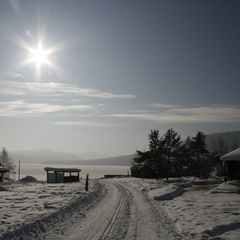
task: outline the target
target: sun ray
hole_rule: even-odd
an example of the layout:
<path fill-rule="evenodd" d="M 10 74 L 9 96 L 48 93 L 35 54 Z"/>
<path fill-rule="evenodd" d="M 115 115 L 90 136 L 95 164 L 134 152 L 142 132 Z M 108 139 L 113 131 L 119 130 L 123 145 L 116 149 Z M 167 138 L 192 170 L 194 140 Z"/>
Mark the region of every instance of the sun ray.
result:
<path fill-rule="evenodd" d="M 50 47 L 46 48 L 44 45 L 44 40 L 45 34 L 41 33 L 41 31 L 40 30 L 37 34 L 36 44 L 35 47 L 30 45 L 30 44 L 25 41 L 19 36 L 13 32 L 7 29 L 4 29 L 4 31 L 9 37 L 14 42 L 23 49 L 26 50 L 26 57 L 24 58 L 20 61 L 15 64 L 14 67 L 17 70 L 19 70 L 26 67 L 30 65 L 35 65 L 35 74 L 37 79 L 41 78 L 42 67 L 43 69 L 44 65 L 49 69 L 57 73 L 59 75 L 58 76 L 62 77 L 64 73 L 63 69 L 56 64 L 51 59 L 52 54 L 59 52 L 65 49 L 74 45 L 74 41 L 69 40 L 60 42 Z M 30 33 L 28 30 L 28 35 L 30 35 Z"/>

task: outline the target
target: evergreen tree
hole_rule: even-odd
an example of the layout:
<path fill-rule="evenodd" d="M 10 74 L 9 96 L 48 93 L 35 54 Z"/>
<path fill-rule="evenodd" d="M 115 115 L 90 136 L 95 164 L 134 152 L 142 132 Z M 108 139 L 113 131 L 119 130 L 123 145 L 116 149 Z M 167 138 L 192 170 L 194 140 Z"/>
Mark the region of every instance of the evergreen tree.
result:
<path fill-rule="evenodd" d="M 188 136 L 187 138 L 179 148 L 177 154 L 176 158 L 177 160 L 178 166 L 178 170 L 180 174 L 180 176 L 191 176 L 193 175 L 192 158 L 193 153 L 192 152 L 191 138 Z"/>
<path fill-rule="evenodd" d="M 159 131 L 157 130 L 151 130 L 151 133 L 149 135 L 149 150 L 152 152 L 156 152 L 158 150 L 160 142 L 159 133 Z"/>
<path fill-rule="evenodd" d="M 158 179 L 160 173 L 163 169 L 164 168 L 163 155 L 164 152 L 162 139 L 159 134 L 159 131 L 157 130 L 151 130 L 151 132 L 149 135 L 149 150 L 150 154 L 149 156 L 149 160 L 151 163 L 152 168 L 155 170 L 157 179 Z"/>
<path fill-rule="evenodd" d="M 200 165 L 201 157 L 203 157 L 208 153 L 209 153 L 206 147 L 206 135 L 202 132 L 198 131 L 198 132 L 195 137 L 192 137 L 192 141 L 191 146 L 192 144 L 192 149 L 197 159 L 197 175 L 199 179 L 200 177 Z"/>
<path fill-rule="evenodd" d="M 144 152 L 137 150 L 136 153 L 136 157 L 133 158 L 134 162 L 137 163 L 143 163 L 147 161 L 148 159 L 150 154 L 149 151 L 145 152 Z"/>
<path fill-rule="evenodd" d="M 169 176 L 170 158 L 172 157 L 176 157 L 177 152 L 179 148 L 181 142 L 181 138 L 180 135 L 171 128 L 172 129 L 167 130 L 167 131 L 164 136 L 163 143 L 164 141 L 165 152 L 167 159 L 167 181 Z"/>

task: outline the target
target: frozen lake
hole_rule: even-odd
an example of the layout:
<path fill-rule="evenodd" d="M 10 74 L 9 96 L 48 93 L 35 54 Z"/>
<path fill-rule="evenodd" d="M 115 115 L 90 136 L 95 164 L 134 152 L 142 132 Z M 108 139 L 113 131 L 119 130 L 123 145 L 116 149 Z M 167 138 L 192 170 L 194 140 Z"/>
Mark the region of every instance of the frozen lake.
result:
<path fill-rule="evenodd" d="M 27 164 L 21 163 L 20 168 L 20 179 L 27 176 L 32 176 L 36 178 L 37 180 L 46 181 L 46 172 L 44 169 L 45 167 L 66 168 L 77 168 L 81 169 L 80 176 L 80 177 L 85 178 L 88 173 L 90 178 L 100 178 L 104 177 L 105 174 L 120 174 L 125 175 L 130 174 L 130 166 L 105 166 L 75 165 L 53 165 L 31 164 Z M 12 177 L 16 180 L 18 180 L 18 166 L 17 164 L 16 172 L 15 176 Z"/>

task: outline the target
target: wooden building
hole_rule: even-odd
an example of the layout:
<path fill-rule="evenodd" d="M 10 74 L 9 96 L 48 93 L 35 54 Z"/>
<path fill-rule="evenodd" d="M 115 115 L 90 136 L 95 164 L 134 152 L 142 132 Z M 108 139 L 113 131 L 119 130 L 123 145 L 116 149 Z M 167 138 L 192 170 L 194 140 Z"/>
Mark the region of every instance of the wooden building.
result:
<path fill-rule="evenodd" d="M 226 154 L 221 157 L 220 160 L 223 161 L 223 165 L 226 171 L 226 176 L 229 180 L 233 180 L 237 179 L 240 180 L 240 148 L 237 149 Z"/>
<path fill-rule="evenodd" d="M 143 163 L 134 163 L 132 167 L 130 168 L 131 172 L 131 176 L 133 177 L 144 178 L 156 178 L 157 176 L 157 172 L 148 165 L 146 165 Z"/>
<path fill-rule="evenodd" d="M 9 172 L 9 169 L 5 167 L 0 167 L 0 182 L 3 182 L 3 177 L 5 173 Z"/>
<path fill-rule="evenodd" d="M 75 168 L 57 168 L 47 167 L 43 169 L 47 172 L 47 183 L 60 183 L 75 182 L 79 182 L 80 180 L 80 171 L 82 170 Z"/>

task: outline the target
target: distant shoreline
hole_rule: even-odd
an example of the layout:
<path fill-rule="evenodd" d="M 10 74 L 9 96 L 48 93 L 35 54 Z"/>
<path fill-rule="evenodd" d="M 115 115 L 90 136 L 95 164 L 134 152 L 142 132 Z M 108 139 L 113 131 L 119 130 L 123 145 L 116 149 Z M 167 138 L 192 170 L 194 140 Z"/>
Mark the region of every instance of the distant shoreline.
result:
<path fill-rule="evenodd" d="M 51 166 L 55 167 L 72 168 L 72 167 L 81 169 L 80 176 L 80 177 L 85 178 L 87 173 L 88 174 L 89 174 L 90 179 L 96 179 L 103 178 L 105 174 L 106 175 L 125 175 L 130 174 L 130 166 L 114 166 L 92 165 L 81 165 L 59 164 L 53 164 L 33 163 L 21 163 L 20 168 L 20 179 L 27 176 L 32 176 L 36 178 L 37 180 L 42 181 L 46 181 L 47 177 L 46 172 L 44 169 L 44 167 L 53 165 Z M 14 178 L 18 181 L 18 174 L 15 174 Z M 18 172 L 18 166 L 17 167 L 16 172 Z"/>

